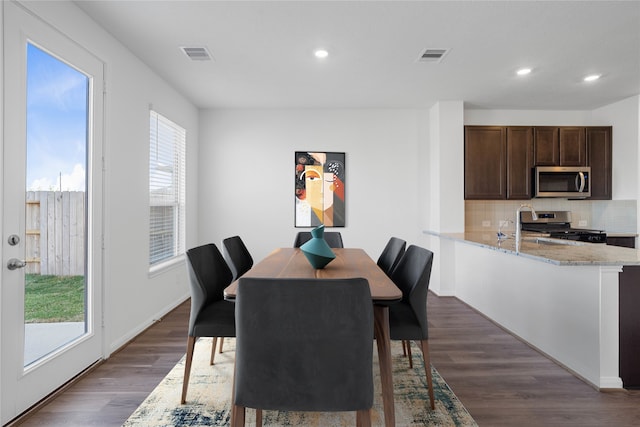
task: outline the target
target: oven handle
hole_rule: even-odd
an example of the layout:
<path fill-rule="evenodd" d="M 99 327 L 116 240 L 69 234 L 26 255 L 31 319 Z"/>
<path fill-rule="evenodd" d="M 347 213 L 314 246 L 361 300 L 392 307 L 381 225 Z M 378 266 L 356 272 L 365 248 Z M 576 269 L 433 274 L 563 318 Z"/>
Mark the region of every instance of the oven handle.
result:
<path fill-rule="evenodd" d="M 575 180 L 575 184 L 576 188 L 580 193 L 583 192 L 585 187 L 586 183 L 585 177 L 583 172 L 579 172 L 576 176 Z M 578 179 L 580 179 L 580 184 L 578 184 Z"/>

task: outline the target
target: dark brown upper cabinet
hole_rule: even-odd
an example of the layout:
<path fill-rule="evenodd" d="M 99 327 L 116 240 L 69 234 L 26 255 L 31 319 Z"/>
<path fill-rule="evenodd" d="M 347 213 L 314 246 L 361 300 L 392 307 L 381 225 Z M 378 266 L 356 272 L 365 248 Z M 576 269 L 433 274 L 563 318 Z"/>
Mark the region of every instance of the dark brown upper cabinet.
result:
<path fill-rule="evenodd" d="M 612 200 L 612 127 L 608 127 L 588 127 L 585 129 L 587 146 L 587 156 L 588 164 L 591 168 L 591 195 L 590 199 L 599 200 Z"/>
<path fill-rule="evenodd" d="M 612 127 L 589 127 L 465 126 L 465 199 L 496 200 L 512 199 L 524 200 L 533 198 L 533 170 L 535 166 L 591 166 L 591 199 L 608 200 L 612 199 Z"/>
<path fill-rule="evenodd" d="M 507 199 L 531 199 L 532 195 L 532 179 L 533 157 L 534 152 L 533 147 L 533 127 L 507 127 Z"/>
<path fill-rule="evenodd" d="M 554 166 L 558 165 L 560 160 L 559 151 L 559 132 L 557 127 L 534 127 L 534 152 L 535 158 L 534 162 L 535 166 Z"/>
<path fill-rule="evenodd" d="M 534 127 L 534 166 L 587 166 L 587 152 L 585 128 L 581 127 Z"/>
<path fill-rule="evenodd" d="M 465 199 L 506 199 L 506 128 L 498 126 L 465 126 L 465 156 L 464 160 L 465 174 Z"/>
<path fill-rule="evenodd" d="M 587 166 L 587 152 L 585 132 L 585 128 L 581 127 L 561 127 L 559 130 L 559 147 L 560 161 L 559 166 Z"/>

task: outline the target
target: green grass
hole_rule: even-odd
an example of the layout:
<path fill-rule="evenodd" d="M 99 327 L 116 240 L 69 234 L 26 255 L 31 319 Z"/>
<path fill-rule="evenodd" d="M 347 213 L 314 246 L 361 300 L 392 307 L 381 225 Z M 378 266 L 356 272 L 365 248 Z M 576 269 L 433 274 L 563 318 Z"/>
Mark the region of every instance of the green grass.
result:
<path fill-rule="evenodd" d="M 84 276 L 59 276 L 27 274 L 25 280 L 25 323 L 44 323 L 67 322 L 76 322 L 84 320 Z"/>

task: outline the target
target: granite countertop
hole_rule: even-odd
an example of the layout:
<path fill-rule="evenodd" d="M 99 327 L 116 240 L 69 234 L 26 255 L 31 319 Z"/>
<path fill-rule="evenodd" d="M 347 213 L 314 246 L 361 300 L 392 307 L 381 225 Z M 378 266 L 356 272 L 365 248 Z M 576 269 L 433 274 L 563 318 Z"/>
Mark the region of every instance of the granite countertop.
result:
<path fill-rule="evenodd" d="M 640 265 L 640 250 L 594 243 L 578 242 L 542 237 L 535 234 L 523 234 L 519 253 L 515 249 L 515 239 L 510 234 L 506 239 L 498 240 L 496 232 L 480 232 L 444 233 L 429 231 L 425 231 L 425 233 L 448 239 L 454 240 L 502 252 L 553 264 L 562 265 Z"/>

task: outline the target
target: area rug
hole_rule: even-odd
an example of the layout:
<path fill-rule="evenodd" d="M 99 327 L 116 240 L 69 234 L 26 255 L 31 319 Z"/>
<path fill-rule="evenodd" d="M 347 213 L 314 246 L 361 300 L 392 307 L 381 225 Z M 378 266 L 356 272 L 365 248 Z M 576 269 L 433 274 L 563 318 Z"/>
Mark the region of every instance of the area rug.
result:
<path fill-rule="evenodd" d="M 125 423 L 124 427 L 177 426 L 226 426 L 230 424 L 231 394 L 235 348 L 235 339 L 224 339 L 224 352 L 216 355 L 214 366 L 209 365 L 211 339 L 203 338 L 196 343 L 186 405 L 181 405 L 180 400 L 184 369 L 184 357 L 170 372 Z M 407 357 L 403 357 L 400 343 L 393 341 L 392 348 L 395 413 L 397 426 L 478 426 L 436 370 L 432 369 L 436 406 L 435 412 L 430 409 L 425 376 L 420 352 L 417 347 L 412 347 L 414 369 L 409 369 Z M 320 413 L 263 411 L 263 426 L 308 426 L 312 427 L 355 426 L 355 412 L 335 413 Z M 384 426 L 377 352 L 374 346 L 374 407 L 372 411 L 372 426 Z M 245 426 L 255 425 L 255 410 L 247 409 Z"/>

